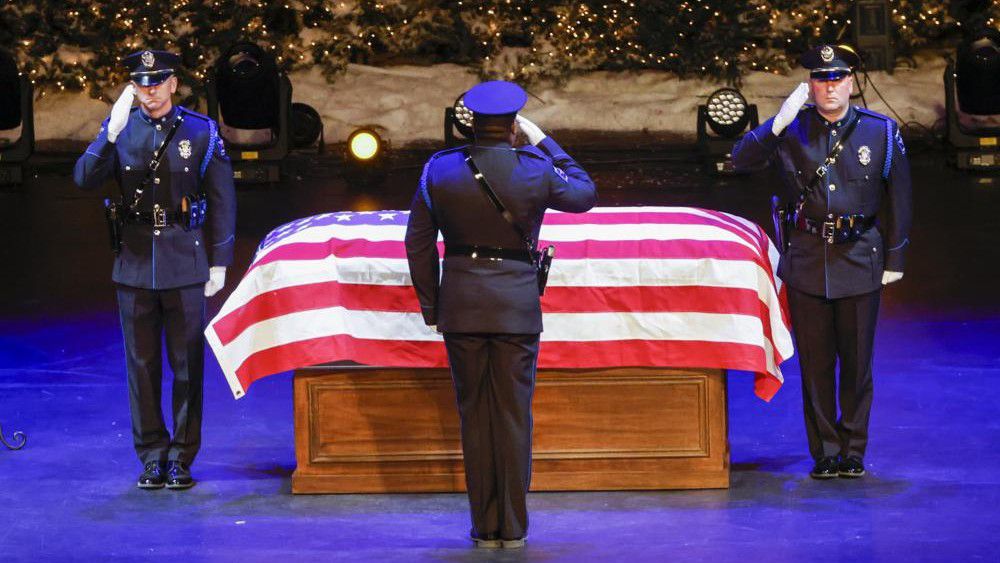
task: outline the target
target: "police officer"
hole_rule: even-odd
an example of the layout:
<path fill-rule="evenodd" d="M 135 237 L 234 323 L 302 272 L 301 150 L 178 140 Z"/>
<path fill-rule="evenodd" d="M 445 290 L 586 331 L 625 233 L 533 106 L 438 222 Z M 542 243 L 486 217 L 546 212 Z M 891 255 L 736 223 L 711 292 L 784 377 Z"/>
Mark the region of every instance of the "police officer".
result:
<path fill-rule="evenodd" d="M 809 83 L 801 83 L 782 106 L 777 115 L 743 137 L 731 153 L 737 172 L 775 166 L 783 178 L 780 209 L 779 246 L 787 239 L 779 265 L 779 275 L 785 281 L 802 374 L 804 411 L 810 452 L 815 461 L 812 478 L 863 477 L 873 385 L 871 365 L 876 322 L 882 286 L 901 279 L 911 220 L 910 173 L 906 150 L 896 122 L 885 116 L 850 104 L 853 81 L 852 70 L 860 61 L 855 52 L 846 46 L 821 45 L 802 55 L 801 64 L 810 71 Z M 816 104 L 802 107 L 810 93 Z"/>
<path fill-rule="evenodd" d="M 532 417 L 531 405 L 542 320 L 536 271 L 521 232 L 535 245 L 546 208 L 578 213 L 589 210 L 596 202 L 596 188 L 586 172 L 535 124 L 516 114 L 528 100 L 524 90 L 511 82 L 495 81 L 478 84 L 464 95 L 464 104 L 473 112 L 474 144 L 439 152 L 426 163 L 411 208 L 405 242 L 411 275 L 426 323 L 443 333 L 457 396 L 468 494 L 473 526 L 470 534 L 477 547 L 523 547 L 528 525 L 526 499 L 530 478 Z M 505 220 L 473 170 L 479 171 L 517 227 Z M 436 243 L 439 230 L 445 242 L 443 273 L 439 281 L 439 256 Z M 513 148 L 517 123 L 533 145 Z"/>
<path fill-rule="evenodd" d="M 128 385 L 134 446 L 145 467 L 137 482 L 140 489 L 186 489 L 195 484 L 189 469 L 200 447 L 203 393 L 203 331 L 205 298 L 214 295 L 224 284 L 226 268 L 233 259 L 235 219 L 235 196 L 231 166 L 214 120 L 171 103 L 179 82 L 174 74 L 180 62 L 179 56 L 166 52 L 145 50 L 123 59 L 131 78 L 96 137 L 75 165 L 74 179 L 81 188 L 94 190 L 113 177 L 121 188 L 123 223 L 119 250 L 113 270 L 127 359 Z M 172 396 L 173 434 L 167 431 L 161 410 L 162 361 L 160 340 L 165 336 L 168 361 L 174 376 Z M 154 154 L 162 145 L 163 151 L 158 167 L 151 171 Z M 198 217 L 202 200 L 207 202 L 204 217 Z M 133 109 L 133 98 L 138 97 L 139 105 Z"/>

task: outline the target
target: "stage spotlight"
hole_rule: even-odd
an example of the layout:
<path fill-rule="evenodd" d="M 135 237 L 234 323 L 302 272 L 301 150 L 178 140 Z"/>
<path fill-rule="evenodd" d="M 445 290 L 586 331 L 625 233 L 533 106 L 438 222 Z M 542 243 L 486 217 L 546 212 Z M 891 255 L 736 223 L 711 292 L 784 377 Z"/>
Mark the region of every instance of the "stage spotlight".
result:
<path fill-rule="evenodd" d="M 309 147 L 314 143 L 319 142 L 318 148 L 319 152 L 323 152 L 324 142 L 323 126 L 321 117 L 317 111 L 309 105 L 302 103 L 292 103 L 292 144 L 294 148 L 299 149 Z"/>
<path fill-rule="evenodd" d="M 452 107 L 445 108 L 444 131 L 444 135 L 445 145 L 449 148 L 472 140 L 474 136 L 472 118 L 472 111 L 465 106 L 463 101 L 464 93 L 456 99 Z M 458 136 L 454 133 L 458 131 Z"/>
<path fill-rule="evenodd" d="M 703 158 L 710 163 L 716 172 L 725 174 L 733 173 L 733 165 L 731 159 L 731 150 L 734 143 L 748 128 L 753 128 L 760 125 L 756 105 L 749 104 L 738 90 L 731 88 L 722 88 L 709 95 L 706 104 L 698 106 L 697 117 L 697 133 L 698 145 Z M 715 136 L 708 134 L 708 128 L 714 132 Z"/>
<path fill-rule="evenodd" d="M 358 130 L 351 135 L 348 142 L 350 153 L 356 159 L 362 161 L 367 161 L 377 156 L 381 148 L 381 141 L 376 133 L 366 130 Z"/>
<path fill-rule="evenodd" d="M 280 179 L 282 162 L 289 152 L 291 141 L 292 86 L 287 76 L 279 70 L 273 56 L 256 44 L 244 42 L 235 44 L 223 53 L 216 62 L 212 78 L 207 82 L 208 114 L 219 122 L 221 135 L 226 143 L 232 160 L 235 180 L 245 182 L 275 182 Z"/>
<path fill-rule="evenodd" d="M 388 173 L 388 144 L 376 130 L 375 127 L 367 126 L 355 130 L 348 137 L 345 149 L 344 176 L 349 182 L 361 184 L 365 186 L 374 186 L 384 181 Z"/>
<path fill-rule="evenodd" d="M 969 35 L 958 47 L 955 61 L 949 61 L 944 77 L 946 100 L 947 140 L 949 147 L 949 161 L 959 169 L 1000 170 L 1000 148 L 997 141 L 1000 136 L 1000 30 L 985 28 L 977 33 Z"/>
<path fill-rule="evenodd" d="M 27 75 L 19 73 L 15 59 L 8 53 L 0 51 L 0 185 L 9 184 L 19 184 L 23 182 L 23 164 L 32 154 L 34 147 L 33 96 L 31 82 Z"/>

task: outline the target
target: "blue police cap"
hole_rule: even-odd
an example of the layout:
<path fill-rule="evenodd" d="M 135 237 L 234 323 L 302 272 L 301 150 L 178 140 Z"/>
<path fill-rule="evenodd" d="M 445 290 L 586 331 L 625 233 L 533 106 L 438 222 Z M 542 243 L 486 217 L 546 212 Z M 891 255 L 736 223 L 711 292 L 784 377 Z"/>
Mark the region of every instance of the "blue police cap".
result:
<path fill-rule="evenodd" d="M 837 80 L 850 74 L 860 61 L 860 57 L 851 47 L 844 45 L 820 45 L 804 53 L 799 60 L 802 66 L 810 70 L 810 78 L 821 80 Z"/>
<path fill-rule="evenodd" d="M 505 115 L 517 113 L 527 103 L 527 93 L 517 84 L 505 81 L 489 81 L 478 84 L 471 89 L 462 97 L 464 105 L 475 114 L 488 115 Z"/>
<path fill-rule="evenodd" d="M 179 68 L 181 59 L 178 55 L 163 51 L 143 50 L 132 54 L 124 58 L 123 62 L 130 74 L 131 80 L 140 86 L 152 86 L 162 83 L 175 73 L 176 69 Z"/>

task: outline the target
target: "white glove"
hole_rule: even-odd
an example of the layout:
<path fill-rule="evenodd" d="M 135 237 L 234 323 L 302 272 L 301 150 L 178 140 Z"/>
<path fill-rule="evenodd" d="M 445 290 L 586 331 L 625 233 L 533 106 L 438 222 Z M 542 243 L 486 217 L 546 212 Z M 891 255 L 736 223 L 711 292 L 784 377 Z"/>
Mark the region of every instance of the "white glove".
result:
<path fill-rule="evenodd" d="M 783 103 L 780 109 L 773 119 L 771 128 L 774 135 L 780 135 L 783 130 L 793 121 L 804 104 L 807 100 L 809 95 L 809 85 L 803 81 L 788 97 Z"/>
<path fill-rule="evenodd" d="M 526 118 L 520 115 L 516 115 L 516 121 L 519 127 L 525 134 L 532 145 L 536 145 L 546 138 L 546 134 L 535 124 Z"/>
<path fill-rule="evenodd" d="M 121 132 L 126 126 L 133 102 L 135 93 L 134 85 L 130 83 L 124 89 L 112 108 L 107 127 L 107 137 L 109 142 L 114 143 Z"/>
<path fill-rule="evenodd" d="M 211 297 L 224 287 L 225 281 L 226 267 L 220 266 L 214 266 L 210 268 L 210 278 L 208 282 L 206 282 L 204 292 L 205 297 Z"/>
<path fill-rule="evenodd" d="M 903 272 L 890 271 L 886 270 L 883 274 L 882 279 L 882 285 L 886 285 L 900 280 L 903 276 Z"/>

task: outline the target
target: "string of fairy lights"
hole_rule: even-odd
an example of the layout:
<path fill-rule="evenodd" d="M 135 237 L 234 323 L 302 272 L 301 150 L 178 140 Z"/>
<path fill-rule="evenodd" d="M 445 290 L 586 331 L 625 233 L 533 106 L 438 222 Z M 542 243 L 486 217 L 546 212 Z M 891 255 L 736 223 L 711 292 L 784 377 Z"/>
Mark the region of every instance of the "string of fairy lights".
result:
<path fill-rule="evenodd" d="M 0 44 L 12 45 L 22 72 L 30 75 L 38 96 L 77 89 L 104 100 L 126 77 L 119 60 L 128 53 L 142 48 L 165 49 L 180 53 L 184 61 L 181 81 L 197 85 L 208 77 L 209 65 L 229 46 L 242 39 L 254 42 L 271 52 L 284 70 L 316 65 L 332 80 L 351 63 L 370 64 L 456 62 L 470 66 L 484 77 L 499 77 L 524 81 L 565 78 L 574 72 L 596 69 L 625 70 L 655 69 L 727 79 L 752 71 L 780 73 L 791 67 L 796 55 L 817 42 L 839 37 L 851 23 L 851 2 L 840 0 L 706 0 L 640 1 L 492 0 L 352 0 L 291 0 L 272 2 L 259 0 L 161 1 L 48 1 L 10 0 L 0 7 Z M 955 36 L 963 25 L 953 17 L 948 0 L 889 0 L 892 21 L 898 50 L 902 52 Z M 982 14 L 981 23 L 996 28 L 1000 23 L 1000 0 L 991 0 Z"/>

